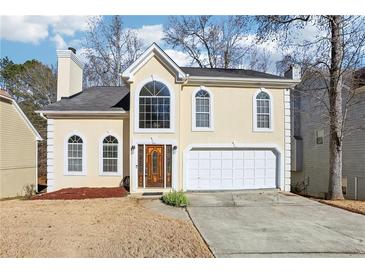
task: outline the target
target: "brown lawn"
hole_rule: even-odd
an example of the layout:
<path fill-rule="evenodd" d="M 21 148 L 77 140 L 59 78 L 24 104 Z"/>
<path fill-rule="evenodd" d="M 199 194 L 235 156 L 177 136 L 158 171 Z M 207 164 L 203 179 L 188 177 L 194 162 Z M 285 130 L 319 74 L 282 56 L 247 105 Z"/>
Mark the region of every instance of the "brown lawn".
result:
<path fill-rule="evenodd" d="M 321 202 L 330 205 L 348 210 L 356 213 L 363 214 L 365 215 L 365 201 L 349 200 L 318 200 Z"/>
<path fill-rule="evenodd" d="M 66 200 L 38 200 L 34 201 L 16 200 L 0 201 L 0 257 L 212 257 L 212 255 L 204 242 L 190 221 L 179 220 L 164 216 L 143 207 L 136 199 L 128 198 L 110 198 L 106 199 Z"/>

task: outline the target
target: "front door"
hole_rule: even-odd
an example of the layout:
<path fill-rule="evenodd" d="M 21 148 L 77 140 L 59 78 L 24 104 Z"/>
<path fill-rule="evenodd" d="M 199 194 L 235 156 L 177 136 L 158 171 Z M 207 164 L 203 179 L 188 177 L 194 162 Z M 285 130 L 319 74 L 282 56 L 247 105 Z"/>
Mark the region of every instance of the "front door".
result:
<path fill-rule="evenodd" d="M 146 158 L 145 162 L 146 182 L 145 181 L 146 187 L 164 187 L 164 145 L 146 145 Z"/>

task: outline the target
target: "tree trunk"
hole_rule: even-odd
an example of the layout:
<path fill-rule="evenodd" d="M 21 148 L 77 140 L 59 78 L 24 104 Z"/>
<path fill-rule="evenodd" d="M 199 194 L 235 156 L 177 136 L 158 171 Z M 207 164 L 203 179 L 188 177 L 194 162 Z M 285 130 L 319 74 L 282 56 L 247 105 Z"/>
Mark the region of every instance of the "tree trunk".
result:
<path fill-rule="evenodd" d="M 330 119 L 329 149 L 330 151 L 329 179 L 328 198 L 331 199 L 343 199 L 342 186 L 342 128 L 343 124 L 342 122 L 343 118 L 342 113 L 342 97 L 341 68 L 341 64 L 343 56 L 342 31 L 343 31 L 342 18 L 341 16 L 330 16 L 331 40 L 331 61 L 330 74 L 329 97 Z"/>

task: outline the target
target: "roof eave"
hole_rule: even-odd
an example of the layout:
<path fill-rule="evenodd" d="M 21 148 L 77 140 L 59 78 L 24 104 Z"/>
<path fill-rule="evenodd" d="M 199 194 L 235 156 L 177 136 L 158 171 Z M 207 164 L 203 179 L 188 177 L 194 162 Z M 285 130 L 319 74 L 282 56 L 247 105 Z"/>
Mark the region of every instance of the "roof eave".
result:
<path fill-rule="evenodd" d="M 289 88 L 294 86 L 301 82 L 300 78 L 297 80 L 291 79 L 279 79 L 257 78 L 245 78 L 223 77 L 217 77 L 195 76 L 189 76 L 186 84 L 193 83 L 204 83 L 209 84 L 226 85 L 230 85 L 251 86 L 259 86 L 263 85 L 267 86 Z"/>
<path fill-rule="evenodd" d="M 40 110 L 38 111 L 34 111 L 37 113 L 44 116 L 48 117 L 114 117 L 125 118 L 129 117 L 129 111 L 86 111 L 76 110 L 72 111 L 50 110 Z"/>

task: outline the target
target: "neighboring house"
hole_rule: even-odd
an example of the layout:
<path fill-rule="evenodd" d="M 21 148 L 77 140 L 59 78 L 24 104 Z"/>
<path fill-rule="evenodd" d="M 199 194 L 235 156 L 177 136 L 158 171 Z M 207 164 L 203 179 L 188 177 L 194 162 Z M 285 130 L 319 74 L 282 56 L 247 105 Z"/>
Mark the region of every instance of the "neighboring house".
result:
<path fill-rule="evenodd" d="M 130 176 L 130 189 L 131 193 L 177 190 L 222 190 L 276 188 L 286 191 L 290 190 L 290 88 L 300 81 L 260 72 L 238 69 L 219 69 L 180 67 L 156 44 L 152 44 L 122 75 L 125 85 L 118 87 L 92 87 L 81 91 L 83 65 L 71 50 L 58 51 L 58 101 L 39 112 L 48 119 L 48 191 L 69 187 L 117 187 L 124 176 Z"/>
<path fill-rule="evenodd" d="M 293 159 L 292 164 L 292 187 L 294 191 L 300 191 L 306 194 L 318 197 L 325 197 L 328 191 L 329 177 L 329 133 L 328 112 L 323 104 L 317 98 L 327 98 L 326 92 L 321 81 L 316 81 L 314 77 L 307 77 L 307 80 L 300 84 L 296 90 L 292 92 L 292 120 L 293 124 L 292 131 L 293 135 L 292 146 L 293 146 L 292 153 Z M 342 171 L 343 175 L 342 182 L 345 196 L 350 199 L 358 199 L 365 200 L 365 69 L 361 69 L 355 73 L 356 88 L 347 115 L 344 139 L 343 140 L 343 167 Z M 343 92 L 343 101 L 345 102 L 348 97 L 348 90 L 345 85 Z"/>
<path fill-rule="evenodd" d="M 38 151 L 37 141 L 43 140 L 15 101 L 11 98 L 9 94 L 0 89 L 0 198 L 11 197 L 24 194 L 24 185 L 33 185 L 37 188 Z"/>

